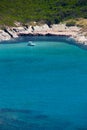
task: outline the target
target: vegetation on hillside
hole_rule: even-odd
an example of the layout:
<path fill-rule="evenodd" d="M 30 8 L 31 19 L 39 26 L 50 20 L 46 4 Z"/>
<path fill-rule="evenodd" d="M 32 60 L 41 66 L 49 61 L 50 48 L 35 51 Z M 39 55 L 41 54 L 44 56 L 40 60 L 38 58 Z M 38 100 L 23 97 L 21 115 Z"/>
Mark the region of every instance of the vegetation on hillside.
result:
<path fill-rule="evenodd" d="M 87 19 L 83 18 L 75 18 L 73 19 L 69 19 L 63 22 L 64 23 L 68 26 L 75 26 L 75 25 L 79 27 L 81 27 L 85 29 L 87 29 Z"/>
<path fill-rule="evenodd" d="M 21 21 L 23 23 L 29 23 L 31 21 L 43 21 L 49 24 L 52 23 L 58 23 L 58 22 L 73 18 L 78 18 L 82 17 L 83 18 L 87 18 L 87 0 L 0 0 L 0 25 L 14 25 L 12 24 L 16 21 Z"/>

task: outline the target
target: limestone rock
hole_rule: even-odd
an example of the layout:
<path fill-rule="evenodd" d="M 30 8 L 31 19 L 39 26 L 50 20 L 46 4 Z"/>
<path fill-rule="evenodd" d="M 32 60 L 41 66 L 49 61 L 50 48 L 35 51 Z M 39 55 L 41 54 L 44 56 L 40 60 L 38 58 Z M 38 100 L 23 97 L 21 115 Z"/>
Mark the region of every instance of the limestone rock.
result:
<path fill-rule="evenodd" d="M 50 30 L 49 26 L 47 24 L 43 24 L 45 25 L 39 26 L 37 25 L 32 28 L 34 28 L 34 32 L 45 32 Z"/>
<path fill-rule="evenodd" d="M 10 40 L 11 38 L 11 36 L 9 34 L 2 30 L 0 30 L 0 41 Z"/>

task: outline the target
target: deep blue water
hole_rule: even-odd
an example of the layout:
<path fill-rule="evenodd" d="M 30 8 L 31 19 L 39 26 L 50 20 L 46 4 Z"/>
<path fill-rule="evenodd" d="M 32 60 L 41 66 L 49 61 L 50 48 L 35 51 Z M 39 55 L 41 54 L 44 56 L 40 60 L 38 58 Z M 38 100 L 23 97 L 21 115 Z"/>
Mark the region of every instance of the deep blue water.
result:
<path fill-rule="evenodd" d="M 60 37 L 62 38 L 56 37 L 23 37 L 16 40 L 7 42 L 0 43 L 0 130 L 87 130 L 87 51 L 76 46 L 71 44 L 72 42 L 74 45 L 74 41 L 70 41 L 66 38 Z M 28 41 L 32 41 L 37 45 L 33 47 L 27 47 Z"/>

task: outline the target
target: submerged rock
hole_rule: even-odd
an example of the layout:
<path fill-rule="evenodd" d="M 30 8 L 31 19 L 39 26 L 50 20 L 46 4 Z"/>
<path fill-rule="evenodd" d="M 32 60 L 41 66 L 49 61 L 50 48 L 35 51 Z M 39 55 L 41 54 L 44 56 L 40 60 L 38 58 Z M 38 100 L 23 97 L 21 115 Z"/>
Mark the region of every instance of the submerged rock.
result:
<path fill-rule="evenodd" d="M 1 109 L 0 112 L 0 130 L 65 130 L 69 127 L 72 127 L 70 122 L 66 122 L 68 121 L 60 120 L 58 117 L 57 119 L 44 114 L 39 112 L 29 110 L 25 110 L 9 109 Z"/>

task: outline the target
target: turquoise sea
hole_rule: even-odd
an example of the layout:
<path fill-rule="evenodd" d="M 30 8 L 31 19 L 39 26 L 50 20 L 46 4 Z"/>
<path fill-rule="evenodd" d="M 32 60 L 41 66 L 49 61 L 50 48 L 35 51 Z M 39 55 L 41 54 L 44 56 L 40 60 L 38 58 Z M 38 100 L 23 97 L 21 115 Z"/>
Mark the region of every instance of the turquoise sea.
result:
<path fill-rule="evenodd" d="M 70 41 L 68 38 L 51 36 L 39 36 L 31 37 L 21 37 L 18 39 L 12 41 L 4 42 L 0 43 L 0 130 L 87 130 L 87 51 L 79 47 L 74 45 L 74 41 Z M 31 46 L 27 46 L 29 40 L 37 45 L 32 47 Z"/>

